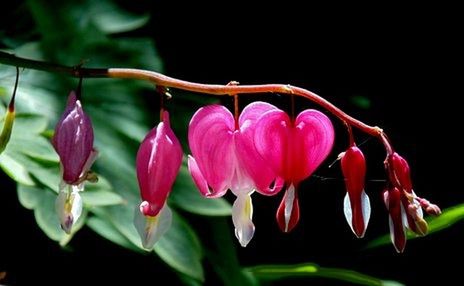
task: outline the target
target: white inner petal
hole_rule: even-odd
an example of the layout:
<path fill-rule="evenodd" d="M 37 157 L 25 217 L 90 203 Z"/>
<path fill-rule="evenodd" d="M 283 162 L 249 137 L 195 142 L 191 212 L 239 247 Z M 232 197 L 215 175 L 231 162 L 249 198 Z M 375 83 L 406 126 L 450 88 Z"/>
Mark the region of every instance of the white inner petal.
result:
<path fill-rule="evenodd" d="M 172 212 L 166 203 L 160 211 L 157 216 L 144 216 L 140 211 L 139 207 L 137 207 L 135 212 L 134 219 L 134 223 L 135 227 L 141 238 L 142 245 L 145 249 L 150 250 L 154 247 L 154 245 L 161 237 L 170 228 L 172 221 Z"/>
<path fill-rule="evenodd" d="M 364 223 L 364 232 L 362 235 L 363 237 L 366 230 L 370 219 L 371 213 L 370 199 L 369 198 L 364 190 L 363 189 L 361 196 L 361 200 L 362 208 Z"/>
<path fill-rule="evenodd" d="M 354 228 L 353 230 L 352 219 L 352 212 L 351 205 L 348 192 L 345 196 L 344 199 L 344 212 L 346 220 L 350 227 L 353 232 L 354 233 L 355 233 Z"/>
<path fill-rule="evenodd" d="M 285 207 L 284 211 L 285 225 L 285 232 L 287 232 L 292 213 L 294 200 L 295 198 L 295 188 L 293 184 L 291 184 L 289 188 L 287 190 L 285 194 Z"/>
<path fill-rule="evenodd" d="M 246 247 L 254 235 L 255 227 L 252 221 L 253 211 L 252 201 L 250 194 L 240 194 L 234 202 L 232 212 L 232 218 L 235 228 L 235 234 L 242 247 Z"/>

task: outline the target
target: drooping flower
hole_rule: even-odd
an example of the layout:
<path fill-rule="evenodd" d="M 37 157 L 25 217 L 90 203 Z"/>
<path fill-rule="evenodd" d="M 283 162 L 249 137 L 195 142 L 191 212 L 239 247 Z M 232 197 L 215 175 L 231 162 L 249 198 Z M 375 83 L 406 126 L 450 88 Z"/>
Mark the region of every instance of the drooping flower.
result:
<path fill-rule="evenodd" d="M 399 253 L 403 252 L 407 241 L 406 235 L 407 219 L 405 215 L 405 211 L 401 201 L 401 192 L 398 188 L 394 187 L 390 187 L 385 190 L 383 194 L 384 202 L 386 206 L 389 213 L 389 222 L 390 234 L 391 240 L 397 252 Z"/>
<path fill-rule="evenodd" d="M 254 136 L 254 141 L 256 149 L 278 176 L 284 179 L 287 187 L 285 194 L 278 209 L 276 216 L 278 224 L 282 231 L 287 232 L 293 230 L 299 219 L 299 209 L 297 189 L 301 181 L 310 176 L 322 162 L 326 158 L 332 147 L 334 139 L 334 129 L 328 117 L 319 111 L 309 109 L 302 112 L 293 120 L 282 110 L 275 108 L 264 113 L 257 121 Z"/>
<path fill-rule="evenodd" d="M 94 138 L 93 129 L 90 118 L 86 115 L 82 108 L 81 102 L 77 98 L 75 92 L 71 91 L 68 99 L 66 108 L 55 128 L 55 132 L 52 140 L 52 144 L 59 156 L 62 176 L 62 181 L 59 188 L 59 194 L 56 200 L 55 206 L 59 217 L 62 229 L 69 234 L 73 226 L 78 219 L 82 211 L 82 201 L 79 194 L 84 188 L 84 181 L 89 180 L 94 180 L 95 178 L 89 171 L 91 166 L 96 158 L 97 152 L 93 146 L 94 142 Z"/>
<path fill-rule="evenodd" d="M 255 190 L 264 195 L 274 195 L 282 188 L 282 182 L 268 166 L 261 156 L 257 153 L 254 143 L 254 134 L 255 124 L 258 118 L 267 111 L 275 109 L 272 105 L 262 102 L 255 102 L 245 107 L 237 122 L 231 112 L 221 105 L 212 105 L 201 108 L 195 113 L 190 122 L 188 136 L 189 144 L 192 154 L 188 160 L 188 167 L 194 181 L 203 196 L 210 198 L 222 197 L 230 189 L 237 197 L 233 205 L 233 212 L 232 217 L 235 228 L 235 234 L 241 245 L 245 247 L 254 235 L 255 227 L 252 221 L 253 208 L 251 199 L 251 195 Z"/>
<path fill-rule="evenodd" d="M 167 111 L 164 111 L 162 121 L 146 135 L 140 146 L 137 154 L 136 163 L 137 175 L 142 202 L 135 214 L 134 223 L 139 234 L 141 236 L 143 247 L 150 250 L 158 240 L 170 227 L 172 218 L 172 214 L 166 202 L 168 196 L 181 166 L 183 153 L 182 148 L 170 125 L 169 115 Z"/>
<path fill-rule="evenodd" d="M 405 246 L 406 240 L 405 234 L 401 234 L 401 229 L 400 225 L 409 229 L 419 235 L 425 235 L 428 230 L 427 222 L 424 220 L 422 208 L 430 215 L 438 215 L 442 212 L 437 205 L 431 204 L 428 200 L 418 197 L 413 190 L 409 165 L 405 159 L 395 152 L 388 155 L 385 161 L 385 165 L 389 178 L 389 186 L 388 191 L 384 195 L 385 201 L 390 214 L 390 230 L 393 244 L 398 252 L 402 252 Z M 402 237 L 404 235 L 404 243 Z"/>
<path fill-rule="evenodd" d="M 341 154 L 341 167 L 345 181 L 347 192 L 344 201 L 344 213 L 347 221 L 355 235 L 360 238 L 364 236 L 370 217 L 371 210 L 369 198 L 364 190 L 366 168 L 366 164 L 364 156 L 361 150 L 353 144 L 353 146 L 349 147 L 345 152 Z"/>

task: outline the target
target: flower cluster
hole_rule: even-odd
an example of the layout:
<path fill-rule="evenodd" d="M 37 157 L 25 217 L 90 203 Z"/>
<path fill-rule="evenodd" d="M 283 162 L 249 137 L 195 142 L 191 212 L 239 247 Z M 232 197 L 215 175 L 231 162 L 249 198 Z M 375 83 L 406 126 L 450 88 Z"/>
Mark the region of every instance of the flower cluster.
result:
<path fill-rule="evenodd" d="M 418 235 L 425 235 L 429 229 L 427 223 L 423 218 L 422 208 L 429 214 L 435 216 L 441 213 L 440 208 L 436 205 L 431 203 L 427 200 L 419 197 L 414 193 L 411 180 L 409 166 L 406 160 L 391 149 L 384 162 L 388 177 L 387 185 L 383 193 L 384 202 L 389 213 L 389 222 L 391 238 L 393 244 L 397 252 L 403 252 L 406 244 L 406 228 Z M 353 137 L 349 128 L 351 145 L 348 150 L 340 154 L 342 171 L 345 178 L 345 183 L 347 191 L 344 202 L 344 212 L 348 223 L 357 237 L 363 237 L 365 233 L 369 220 L 371 211 L 369 199 L 364 190 L 364 184 L 366 169 L 366 164 L 364 156 L 362 152 L 354 143 Z"/>
<path fill-rule="evenodd" d="M 235 196 L 232 212 L 232 219 L 238 241 L 244 248 L 254 236 L 252 193 L 268 196 L 273 196 L 285 189 L 284 195 L 276 213 L 277 224 L 283 232 L 289 232 L 297 225 L 300 215 L 298 197 L 298 190 L 301 182 L 313 174 L 330 153 L 334 140 L 334 129 L 329 118 L 319 111 L 312 109 L 304 110 L 296 116 L 290 116 L 284 111 L 266 102 L 254 102 L 245 107 L 240 114 L 233 114 L 222 105 L 211 105 L 200 108 L 193 116 L 189 124 L 188 141 L 191 153 L 188 157 L 188 169 L 195 184 L 202 195 L 207 198 L 217 198 L 226 194 L 229 189 Z M 137 177 L 142 201 L 135 212 L 134 223 L 145 248 L 151 249 L 159 238 L 168 230 L 171 224 L 172 214 L 166 202 L 182 163 L 183 153 L 181 145 L 170 126 L 169 113 L 162 110 L 160 123 L 148 133 L 139 148 L 136 160 Z M 79 192 L 83 190 L 84 181 L 96 178 L 89 170 L 97 154 L 93 145 L 94 134 L 90 119 L 84 112 L 74 92 L 70 93 L 66 109 L 56 127 L 52 143 L 61 159 L 62 181 L 56 205 L 62 228 L 68 233 L 81 214 L 82 204 Z M 423 218 L 422 208 L 431 215 L 439 215 L 440 209 L 425 199 L 419 197 L 413 192 L 408 163 L 388 145 L 385 165 L 388 175 L 388 183 L 383 197 L 389 214 L 392 241 L 397 251 L 403 252 L 406 241 L 406 228 L 420 235 L 427 233 L 427 224 Z M 371 213 L 370 201 L 365 191 L 366 160 L 362 152 L 354 142 L 352 131 L 349 125 L 350 145 L 339 157 L 347 191 L 344 201 L 344 214 L 349 225 L 356 237 L 364 237 Z"/>
<path fill-rule="evenodd" d="M 224 106 L 214 105 L 203 107 L 195 113 L 190 123 L 188 136 L 191 153 L 188 162 L 190 172 L 201 193 L 206 197 L 221 197 L 229 188 L 237 198 L 233 205 L 233 221 L 237 238 L 242 246 L 246 246 L 253 236 L 255 228 L 252 222 L 253 209 L 250 196 L 255 191 L 264 195 L 276 195 L 285 184 L 286 191 L 277 213 L 277 220 L 281 229 L 287 233 L 297 224 L 299 217 L 298 195 L 296 189 L 301 181 L 310 176 L 327 156 L 331 149 L 334 137 L 333 127 L 328 117 L 316 110 L 305 110 L 293 120 L 283 111 L 270 104 L 262 102 L 256 102 L 246 106 L 237 120 Z"/>

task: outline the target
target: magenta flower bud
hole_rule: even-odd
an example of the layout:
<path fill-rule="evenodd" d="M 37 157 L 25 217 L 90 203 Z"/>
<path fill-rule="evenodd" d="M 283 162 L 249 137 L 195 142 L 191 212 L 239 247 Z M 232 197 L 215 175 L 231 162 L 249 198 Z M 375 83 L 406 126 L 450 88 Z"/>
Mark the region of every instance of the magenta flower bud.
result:
<path fill-rule="evenodd" d="M 171 190 L 182 163 L 183 152 L 180 143 L 170 127 L 169 115 L 167 111 L 163 112 L 163 121 L 158 124 L 158 126 L 150 131 L 142 142 L 137 153 L 136 164 L 138 183 L 139 181 L 140 192 L 143 202 L 140 207 L 140 211 L 146 216 L 156 216 L 163 207 Z"/>
<path fill-rule="evenodd" d="M 63 177 L 64 182 L 71 185 L 75 185 L 80 183 L 93 162 L 95 158 L 95 151 L 93 147 L 94 139 L 93 128 L 89 117 L 84 112 L 81 105 L 81 101 L 77 100 L 75 92 L 71 91 L 68 100 L 66 108 L 55 128 L 55 132 L 52 141 L 54 147 L 59 156 L 62 167 Z"/>
<path fill-rule="evenodd" d="M 366 169 L 366 164 L 364 156 L 360 149 L 356 146 L 352 146 L 342 155 L 341 164 L 342 171 L 344 176 L 347 193 L 344 200 L 344 213 L 348 223 L 357 237 L 362 238 L 364 235 L 370 218 L 371 208 L 369 199 L 364 190 Z"/>
<path fill-rule="evenodd" d="M 412 191 L 412 182 L 410 174 L 410 170 L 409 165 L 405 159 L 395 152 L 389 158 L 389 164 L 391 164 L 389 171 L 390 180 L 392 184 L 399 189 L 409 193 L 413 192 Z"/>
<path fill-rule="evenodd" d="M 167 111 L 163 111 L 163 119 L 158 126 L 150 131 L 142 142 L 137 153 L 136 163 L 137 175 L 142 201 L 135 217 L 135 225 L 142 239 L 143 246 L 148 249 L 152 248 L 155 242 L 169 229 L 172 217 L 170 209 L 166 204 L 167 198 L 171 190 L 182 163 L 183 152 L 180 143 L 170 127 L 169 115 Z"/>

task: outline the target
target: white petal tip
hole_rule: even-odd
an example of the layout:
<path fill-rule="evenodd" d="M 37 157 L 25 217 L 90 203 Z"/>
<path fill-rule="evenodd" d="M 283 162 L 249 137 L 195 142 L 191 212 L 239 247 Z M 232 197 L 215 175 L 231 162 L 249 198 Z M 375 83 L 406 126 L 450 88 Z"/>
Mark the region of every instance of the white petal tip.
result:
<path fill-rule="evenodd" d="M 170 228 L 172 220 L 172 213 L 169 207 L 166 204 L 157 215 L 153 217 L 151 216 L 144 216 L 137 207 L 134 219 L 134 224 L 141 238 L 141 242 L 144 249 L 148 251 L 152 250 L 155 244 L 161 237 Z"/>
<path fill-rule="evenodd" d="M 362 232 L 358 234 L 353 225 L 353 212 L 350 199 L 348 193 L 346 193 L 344 200 L 344 213 L 346 220 L 355 236 L 358 238 L 363 238 L 365 235 L 370 218 L 371 212 L 370 202 L 369 198 L 365 192 L 366 191 L 362 191 L 361 196 L 361 208 L 364 224 L 364 228 Z"/>
<path fill-rule="evenodd" d="M 246 247 L 253 237 L 255 231 L 255 227 L 252 221 L 252 216 L 253 210 L 251 198 L 249 194 L 244 194 L 237 197 L 233 205 L 232 218 L 235 228 L 235 235 L 239 242 L 242 247 Z"/>
<path fill-rule="evenodd" d="M 81 215 L 83 207 L 82 200 L 79 194 L 79 189 L 74 186 L 66 185 L 72 188 L 67 188 L 59 192 L 58 196 L 55 202 L 55 207 L 62 230 L 67 234 L 71 234 L 73 225 L 75 224 Z"/>

